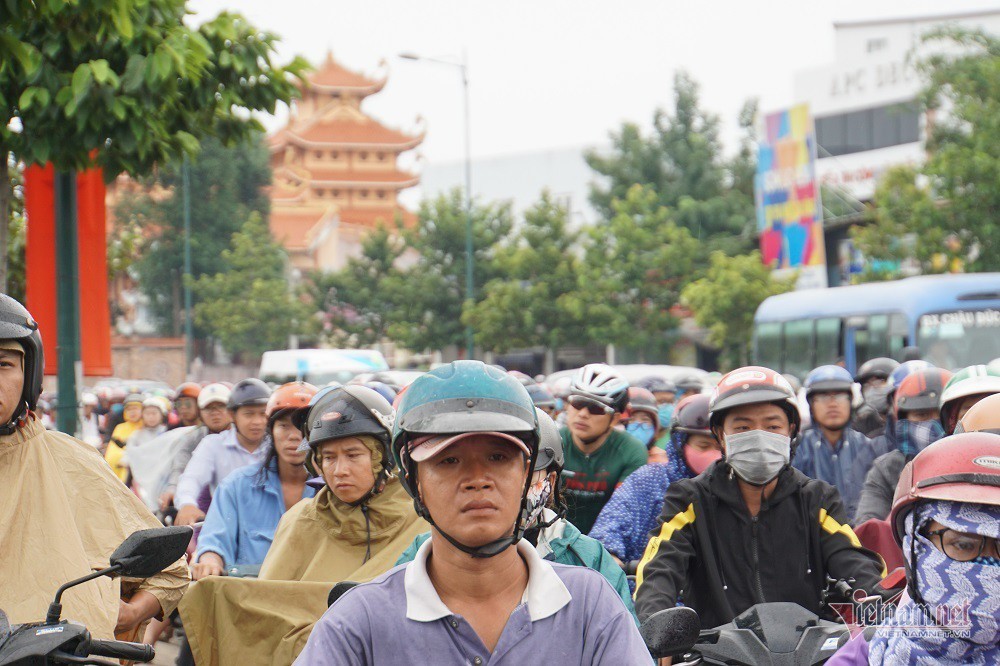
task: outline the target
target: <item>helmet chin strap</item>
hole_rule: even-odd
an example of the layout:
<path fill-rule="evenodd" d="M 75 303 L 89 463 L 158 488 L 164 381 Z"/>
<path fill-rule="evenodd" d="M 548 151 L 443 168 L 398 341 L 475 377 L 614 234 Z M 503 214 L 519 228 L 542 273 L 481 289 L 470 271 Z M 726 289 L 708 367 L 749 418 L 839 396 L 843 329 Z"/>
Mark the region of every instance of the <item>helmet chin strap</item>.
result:
<path fill-rule="evenodd" d="M 511 535 L 499 538 L 481 546 L 469 546 L 462 543 L 442 529 L 434 521 L 428 509 L 418 497 L 414 497 L 414 506 L 417 513 L 435 528 L 451 545 L 474 558 L 484 559 L 496 556 L 521 540 L 524 532 L 524 522 L 527 512 L 527 495 L 533 480 L 533 475 L 529 473 L 527 477 L 521 498 L 520 510 Z M 415 465 L 410 458 L 408 450 L 404 447 L 403 454 L 407 468 L 415 475 L 416 470 Z M 526 462 L 530 464 L 530 458 Z"/>
<path fill-rule="evenodd" d="M 29 413 L 28 405 L 27 402 L 22 402 L 17 411 L 12 416 L 8 422 L 0 427 L 0 436 L 12 435 L 23 422 Z"/>

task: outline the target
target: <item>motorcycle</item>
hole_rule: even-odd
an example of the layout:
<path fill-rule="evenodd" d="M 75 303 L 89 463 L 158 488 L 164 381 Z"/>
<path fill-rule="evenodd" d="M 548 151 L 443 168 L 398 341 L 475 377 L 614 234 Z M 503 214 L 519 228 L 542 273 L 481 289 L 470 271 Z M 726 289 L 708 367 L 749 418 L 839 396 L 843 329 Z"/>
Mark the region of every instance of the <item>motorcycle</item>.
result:
<path fill-rule="evenodd" d="M 91 664 L 99 666 L 116 666 L 115 662 L 97 659 L 103 657 L 146 663 L 156 658 L 153 646 L 138 643 L 95 639 L 85 626 L 61 619 L 62 609 L 61 599 L 66 590 L 103 576 L 114 577 L 147 578 L 160 572 L 184 555 L 192 533 L 190 527 L 168 527 L 137 531 L 127 538 L 110 556 L 110 566 L 64 584 L 58 589 L 43 621 L 10 626 L 4 613 L 0 609 L 0 666 L 47 666 L 61 664 Z"/>
<path fill-rule="evenodd" d="M 851 636 L 846 624 L 825 619 L 795 603 L 785 602 L 771 602 L 753 605 L 728 623 L 712 629 L 702 630 L 697 612 L 687 607 L 675 607 L 662 610 L 649 616 L 639 629 L 653 658 L 674 657 L 674 666 L 817 666 L 826 662 Z M 845 603 L 876 604 L 897 597 L 896 589 L 905 584 L 905 575 L 900 569 L 883 580 L 875 595 L 860 598 L 853 593 L 853 579 L 839 580 L 828 579 L 828 586 L 824 594 L 824 608 L 834 608 L 835 602 Z"/>

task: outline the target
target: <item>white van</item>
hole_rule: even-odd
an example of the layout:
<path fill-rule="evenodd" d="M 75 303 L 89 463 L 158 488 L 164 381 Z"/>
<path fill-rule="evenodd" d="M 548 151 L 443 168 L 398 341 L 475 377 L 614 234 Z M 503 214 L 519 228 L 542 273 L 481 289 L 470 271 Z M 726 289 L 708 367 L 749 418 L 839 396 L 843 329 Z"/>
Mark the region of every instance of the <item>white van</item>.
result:
<path fill-rule="evenodd" d="M 278 384 L 299 380 L 321 387 L 333 382 L 345 384 L 359 374 L 386 371 L 389 367 L 383 355 L 379 351 L 366 349 L 297 349 L 265 352 L 262 357 L 259 376 L 263 381 Z"/>

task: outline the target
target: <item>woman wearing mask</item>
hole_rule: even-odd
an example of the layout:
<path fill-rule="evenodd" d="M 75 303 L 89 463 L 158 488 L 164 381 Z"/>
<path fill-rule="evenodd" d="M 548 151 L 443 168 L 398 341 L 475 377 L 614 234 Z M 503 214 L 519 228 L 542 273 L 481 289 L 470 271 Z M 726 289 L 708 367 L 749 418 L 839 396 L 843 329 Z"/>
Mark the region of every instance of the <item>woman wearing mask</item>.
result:
<path fill-rule="evenodd" d="M 669 433 L 665 463 L 647 465 L 633 473 L 616 491 L 597 519 L 590 536 L 598 540 L 622 563 L 639 560 L 646 546 L 650 531 L 655 528 L 662 508 L 663 498 L 670 485 L 677 480 L 697 476 L 722 455 L 719 443 L 709 427 L 709 395 L 698 394 L 686 397 L 679 403 Z"/>
<path fill-rule="evenodd" d="M 666 462 L 667 458 L 665 453 L 666 443 L 663 428 L 668 427 L 670 421 L 660 421 L 658 405 L 652 393 L 644 388 L 630 387 L 628 391 L 629 402 L 626 408 L 624 423 L 626 431 L 642 443 L 648 451 L 648 462 Z"/>
<path fill-rule="evenodd" d="M 897 543 L 902 547 L 907 567 L 907 588 L 894 613 L 880 624 L 870 640 L 860 633 L 829 660 L 827 666 L 844 666 L 904 664 L 933 664 L 945 666 L 1000 664 L 1000 492 L 999 435 L 987 433 L 964 433 L 942 439 L 921 452 L 903 468 L 889 520 Z"/>
<path fill-rule="evenodd" d="M 588 567 L 603 575 L 619 594 L 624 604 L 634 616 L 634 607 L 625 573 L 599 541 L 583 534 L 563 517 L 565 508 L 559 496 L 559 477 L 563 468 L 562 441 L 558 427 L 550 416 L 536 407 L 540 434 L 538 455 L 533 465 L 534 473 L 533 484 L 528 494 L 524 538 L 531 542 L 543 559 L 566 565 Z M 429 532 L 419 535 L 397 561 L 397 565 L 412 561 L 420 547 L 431 536 Z"/>
<path fill-rule="evenodd" d="M 929 367 L 910 373 L 896 386 L 893 394 L 894 416 L 889 418 L 886 425 L 886 435 L 873 441 L 876 448 L 890 451 L 875 460 L 865 479 L 865 483 L 859 499 L 854 524 L 858 525 L 872 518 L 882 520 L 888 517 L 895 489 L 904 465 L 918 453 L 946 435 L 939 417 L 939 407 L 943 391 L 951 377 L 950 371 Z"/>

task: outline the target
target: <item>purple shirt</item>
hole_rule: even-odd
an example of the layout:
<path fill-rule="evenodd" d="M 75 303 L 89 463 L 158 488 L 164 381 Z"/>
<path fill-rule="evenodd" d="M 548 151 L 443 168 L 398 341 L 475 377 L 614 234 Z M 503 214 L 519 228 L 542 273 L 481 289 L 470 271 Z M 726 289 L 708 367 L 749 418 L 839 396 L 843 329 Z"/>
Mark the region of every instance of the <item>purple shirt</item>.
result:
<path fill-rule="evenodd" d="M 342 596 L 319 620 L 296 664 L 302 666 L 372 666 L 417 663 L 488 665 L 567 664 L 649 665 L 653 663 L 631 615 L 609 583 L 599 574 L 586 568 L 556 564 L 543 560 L 524 539 L 516 547 L 528 566 L 528 585 L 521 603 L 510 615 L 492 655 L 465 619 L 451 612 L 439 598 L 425 570 L 432 541 L 425 542 L 412 562 L 397 567 L 371 582 L 359 585 Z"/>
<path fill-rule="evenodd" d="M 869 654 L 869 645 L 862 633 L 845 643 L 826 663 L 826 666 L 867 666 L 869 662 L 868 658 Z"/>
<path fill-rule="evenodd" d="M 198 498 L 203 489 L 207 487 L 213 492 L 219 484 L 235 470 L 256 463 L 261 464 L 270 446 L 263 442 L 252 452 L 241 446 L 237 438 L 235 427 L 231 427 L 221 433 L 208 435 L 199 443 L 178 482 L 174 502 L 178 509 L 186 505 L 198 505 Z"/>

